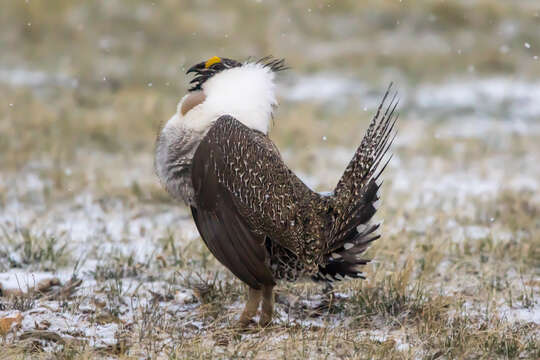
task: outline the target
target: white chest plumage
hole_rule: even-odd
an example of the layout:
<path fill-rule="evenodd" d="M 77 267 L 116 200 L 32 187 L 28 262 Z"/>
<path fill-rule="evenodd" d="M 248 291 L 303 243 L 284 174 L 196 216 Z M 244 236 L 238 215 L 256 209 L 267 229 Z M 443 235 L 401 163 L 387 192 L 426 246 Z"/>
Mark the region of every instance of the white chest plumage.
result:
<path fill-rule="evenodd" d="M 199 142 L 214 122 L 222 115 L 230 115 L 250 128 L 267 134 L 271 123 L 272 113 L 277 104 L 275 96 L 274 72 L 269 68 L 257 63 L 246 63 L 241 66 L 225 70 L 214 75 L 202 85 L 202 96 L 197 96 L 200 102 L 195 105 L 184 106 L 193 98 L 193 91 L 182 98 L 178 105 L 176 114 L 169 119 L 161 131 L 158 140 L 155 159 L 156 171 L 160 180 L 167 190 L 175 197 L 183 200 L 187 203 L 191 196 L 190 173 L 189 169 L 194 152 Z M 187 171 L 178 171 L 183 168 Z"/>
<path fill-rule="evenodd" d="M 219 116 L 230 115 L 249 127 L 267 134 L 272 118 L 272 112 L 277 103 L 275 96 L 274 71 L 257 63 L 249 63 L 241 66 L 223 71 L 215 75 L 203 84 L 202 89 L 205 95 L 205 100 L 184 115 L 180 113 L 181 105 L 186 99 L 188 94 L 181 101 L 178 108 L 178 122 L 183 124 L 187 128 L 197 132 L 205 132 Z"/>

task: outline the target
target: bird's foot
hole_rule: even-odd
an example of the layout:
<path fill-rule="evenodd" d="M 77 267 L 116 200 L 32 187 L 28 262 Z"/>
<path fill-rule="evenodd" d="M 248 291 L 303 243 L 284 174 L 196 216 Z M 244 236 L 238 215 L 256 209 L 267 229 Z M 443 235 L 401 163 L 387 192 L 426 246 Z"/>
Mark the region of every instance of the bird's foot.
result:
<path fill-rule="evenodd" d="M 274 304 L 273 285 L 268 285 L 262 288 L 262 300 L 261 313 L 259 323 L 260 327 L 266 327 L 271 323 L 272 319 Z"/>
<path fill-rule="evenodd" d="M 260 327 L 266 327 L 270 325 L 272 321 L 272 313 L 269 314 L 265 313 L 261 313 L 261 315 L 258 323 Z"/>
<path fill-rule="evenodd" d="M 250 328 L 253 325 L 257 323 L 252 319 L 246 319 L 241 317 L 235 324 L 233 328 L 240 331 L 244 331 Z"/>
<path fill-rule="evenodd" d="M 261 299 L 262 291 L 257 289 L 249 288 L 248 295 L 248 299 L 245 306 L 243 311 L 239 319 L 236 323 L 235 328 L 241 329 L 245 329 L 253 322 L 252 318 L 256 315 Z"/>

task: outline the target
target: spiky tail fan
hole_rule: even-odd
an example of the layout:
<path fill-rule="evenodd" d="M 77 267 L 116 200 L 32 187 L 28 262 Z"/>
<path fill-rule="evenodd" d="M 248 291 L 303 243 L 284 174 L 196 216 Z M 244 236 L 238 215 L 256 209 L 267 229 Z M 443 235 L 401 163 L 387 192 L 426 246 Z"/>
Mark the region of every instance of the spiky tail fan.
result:
<path fill-rule="evenodd" d="M 325 266 L 320 266 L 315 279 L 338 280 L 345 276 L 354 277 L 362 277 L 359 266 L 366 264 L 369 260 L 361 258 L 361 254 L 368 248 L 369 244 L 381 236 L 375 232 L 381 224 L 371 224 L 370 220 L 377 210 L 378 192 L 381 182 L 377 181 L 390 160 L 391 156 L 383 161 L 395 137 L 393 130 L 398 117 L 395 111 L 398 101 L 395 94 L 386 104 L 393 84 L 390 84 L 361 143 L 338 183 L 330 201 L 332 205 L 328 246 L 326 254 L 327 262 Z"/>

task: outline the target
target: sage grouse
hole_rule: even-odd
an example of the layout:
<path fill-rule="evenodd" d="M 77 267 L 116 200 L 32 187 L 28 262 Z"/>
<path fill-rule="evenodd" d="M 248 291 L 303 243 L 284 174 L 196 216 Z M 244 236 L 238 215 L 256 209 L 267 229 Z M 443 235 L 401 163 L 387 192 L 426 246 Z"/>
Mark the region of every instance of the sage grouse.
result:
<path fill-rule="evenodd" d="M 379 178 L 390 158 L 385 156 L 394 138 L 396 96 L 387 102 L 390 85 L 361 143 L 333 192 L 329 194 L 317 193 L 304 184 L 284 163 L 277 148 L 267 135 L 276 105 L 274 79 L 275 73 L 285 68 L 284 61 L 268 57 L 255 61 L 241 62 L 225 58 L 213 57 L 195 65 L 186 72 L 197 75 L 191 80 L 192 86 L 178 105 L 177 111 L 163 127 L 158 137 L 155 156 L 156 170 L 162 184 L 171 196 L 188 204 L 200 234 L 207 247 L 218 260 L 249 287 L 248 300 L 238 322 L 238 326 L 246 326 L 256 314 L 262 298 L 261 326 L 270 323 L 273 310 L 273 288 L 278 280 L 294 281 L 305 278 L 331 282 L 347 278 L 362 278 L 361 266 L 368 262 L 362 255 L 371 242 L 380 237 L 375 232 L 380 225 L 369 222 L 377 210 Z"/>

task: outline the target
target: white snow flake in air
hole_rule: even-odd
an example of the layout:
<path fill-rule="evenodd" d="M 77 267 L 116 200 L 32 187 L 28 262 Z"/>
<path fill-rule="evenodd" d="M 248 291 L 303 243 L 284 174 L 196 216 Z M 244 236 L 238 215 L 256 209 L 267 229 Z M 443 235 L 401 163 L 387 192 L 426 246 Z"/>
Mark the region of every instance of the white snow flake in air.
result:
<path fill-rule="evenodd" d="M 503 45 L 499 47 L 499 52 L 503 54 L 505 54 L 509 52 L 509 47 L 507 45 Z"/>

